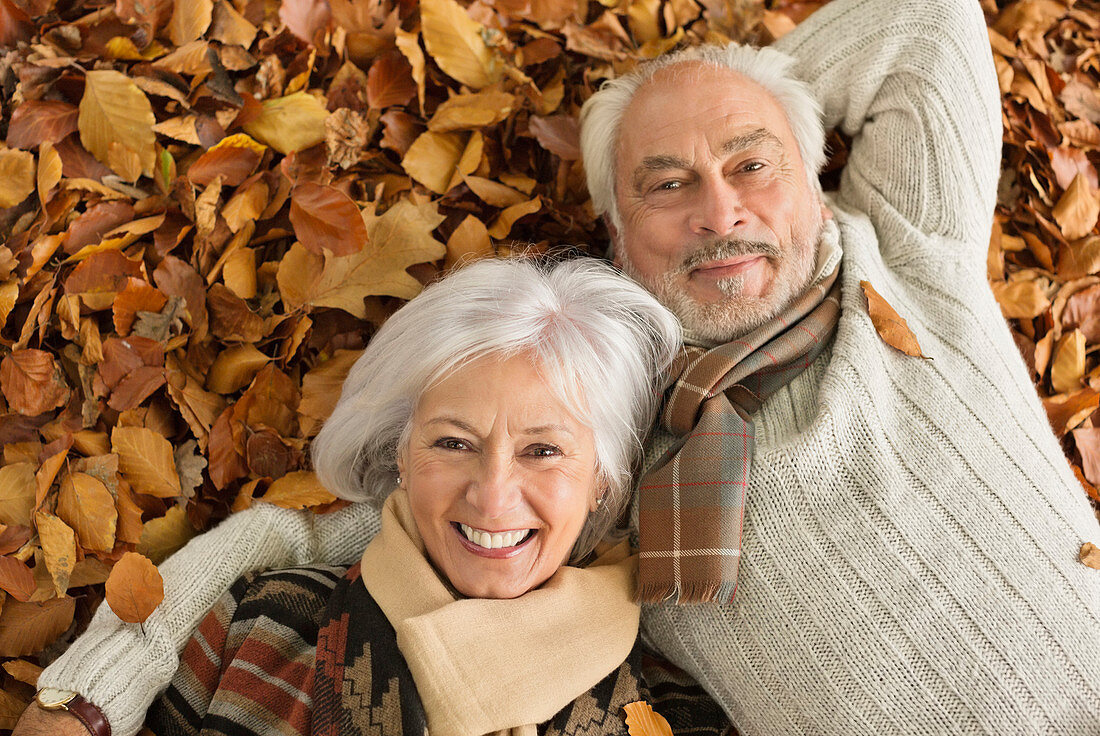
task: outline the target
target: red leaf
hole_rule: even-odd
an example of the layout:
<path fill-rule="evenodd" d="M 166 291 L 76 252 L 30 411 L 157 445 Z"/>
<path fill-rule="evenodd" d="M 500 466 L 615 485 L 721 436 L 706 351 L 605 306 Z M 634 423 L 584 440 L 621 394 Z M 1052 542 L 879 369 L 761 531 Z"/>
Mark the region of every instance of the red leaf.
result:
<path fill-rule="evenodd" d="M 0 556 L 0 588 L 12 595 L 17 600 L 26 602 L 35 591 L 36 585 L 32 571 L 23 563 L 13 558 L 6 556 Z"/>
<path fill-rule="evenodd" d="M 59 369 L 50 353 L 33 349 L 15 350 L 0 362 L 0 387 L 11 408 L 23 415 L 35 416 L 64 405 L 69 397 L 69 390 Z"/>
<path fill-rule="evenodd" d="M 45 141 L 55 145 L 77 130 L 78 110 L 76 106 L 61 101 L 43 100 L 29 100 L 15 107 L 11 115 L 6 142 L 9 147 L 25 149 L 33 149 Z"/>
<path fill-rule="evenodd" d="M 326 251 L 337 256 L 348 255 L 359 252 L 367 241 L 367 230 L 358 207 L 347 195 L 334 187 L 305 182 L 296 185 L 291 196 L 290 219 L 297 237 L 306 248 L 315 253 L 322 254 Z"/>

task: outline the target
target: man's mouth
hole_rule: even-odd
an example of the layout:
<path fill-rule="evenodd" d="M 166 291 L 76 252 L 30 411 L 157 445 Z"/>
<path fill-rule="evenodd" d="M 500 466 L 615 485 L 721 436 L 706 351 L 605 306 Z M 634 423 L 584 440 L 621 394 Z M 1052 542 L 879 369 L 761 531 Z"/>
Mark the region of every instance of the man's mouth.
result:
<path fill-rule="evenodd" d="M 701 276 L 712 279 L 718 279 L 736 276 L 748 270 L 767 257 L 762 254 L 750 254 L 729 258 L 705 262 L 691 269 L 690 276 Z"/>
<path fill-rule="evenodd" d="M 518 547 L 527 542 L 534 535 L 535 529 L 521 529 L 498 532 L 492 532 L 471 527 L 461 523 L 453 524 L 470 543 L 478 547 L 488 550 L 504 549 Z"/>

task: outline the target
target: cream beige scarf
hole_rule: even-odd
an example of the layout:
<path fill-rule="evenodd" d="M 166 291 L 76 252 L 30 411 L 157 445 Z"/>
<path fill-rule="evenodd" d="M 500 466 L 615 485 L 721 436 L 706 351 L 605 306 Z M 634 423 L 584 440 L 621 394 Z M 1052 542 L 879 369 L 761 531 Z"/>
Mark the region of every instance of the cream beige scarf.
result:
<path fill-rule="evenodd" d="M 429 562 L 411 514 L 404 490 L 392 493 L 383 507 L 381 532 L 368 545 L 362 558 L 362 580 L 396 631 L 397 642 L 416 683 L 427 717 L 431 736 L 535 735 L 535 728 L 592 687 L 623 662 L 636 641 L 640 608 L 633 602 L 635 561 L 624 543 L 606 552 L 585 569 L 563 566 L 545 584 L 513 600 L 464 599 L 456 597 Z"/>

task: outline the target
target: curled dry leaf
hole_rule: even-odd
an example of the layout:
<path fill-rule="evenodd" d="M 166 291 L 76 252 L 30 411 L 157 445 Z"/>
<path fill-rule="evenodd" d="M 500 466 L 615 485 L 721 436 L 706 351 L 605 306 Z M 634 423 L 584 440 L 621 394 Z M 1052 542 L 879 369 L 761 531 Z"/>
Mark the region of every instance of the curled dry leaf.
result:
<path fill-rule="evenodd" d="M 915 357 L 925 357 L 922 352 L 915 336 L 909 328 L 906 322 L 875 290 L 867 280 L 859 282 L 867 299 L 869 315 L 876 330 L 885 343 L 906 354 Z"/>
<path fill-rule="evenodd" d="M 673 736 L 671 727 L 663 716 L 655 712 L 649 704 L 643 701 L 638 701 L 626 705 L 622 708 L 626 714 L 626 724 L 630 736 Z"/>
<path fill-rule="evenodd" d="M 112 611 L 123 621 L 131 623 L 143 623 L 162 601 L 164 596 L 163 580 L 155 565 L 144 555 L 128 551 L 113 567 L 105 586 L 105 598 Z"/>

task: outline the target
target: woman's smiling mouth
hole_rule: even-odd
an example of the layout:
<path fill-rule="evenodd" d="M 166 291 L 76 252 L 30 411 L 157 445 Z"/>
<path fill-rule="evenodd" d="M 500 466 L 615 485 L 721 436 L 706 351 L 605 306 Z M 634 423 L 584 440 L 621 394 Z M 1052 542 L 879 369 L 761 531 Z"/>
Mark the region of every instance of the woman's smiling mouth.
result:
<path fill-rule="evenodd" d="M 536 529 L 517 529 L 500 532 L 492 532 L 472 527 L 462 523 L 455 522 L 451 525 L 456 529 L 464 546 L 471 551 L 482 556 L 505 557 L 516 553 L 530 541 L 535 535 Z"/>

